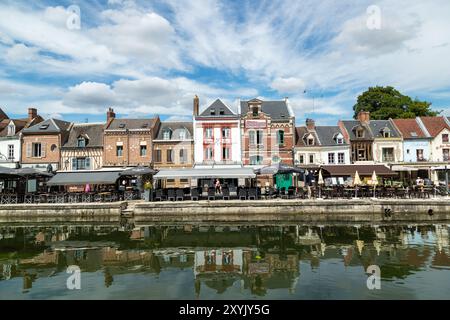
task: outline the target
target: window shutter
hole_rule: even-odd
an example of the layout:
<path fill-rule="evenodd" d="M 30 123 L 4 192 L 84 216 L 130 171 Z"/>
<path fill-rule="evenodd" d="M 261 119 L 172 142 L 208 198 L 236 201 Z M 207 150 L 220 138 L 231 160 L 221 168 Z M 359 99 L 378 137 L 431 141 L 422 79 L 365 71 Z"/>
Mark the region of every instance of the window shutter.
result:
<path fill-rule="evenodd" d="M 76 158 L 72 158 L 72 170 L 77 170 L 77 160 Z"/>
<path fill-rule="evenodd" d="M 26 156 L 27 158 L 31 158 L 32 156 L 32 143 L 30 142 L 29 141 L 26 145 Z"/>
<path fill-rule="evenodd" d="M 44 142 L 42 143 L 41 144 L 41 157 L 44 158 L 46 157 L 46 143 Z"/>
<path fill-rule="evenodd" d="M 90 165 L 91 167 L 91 158 L 88 157 L 85 159 L 85 163 L 86 169 L 90 170 L 91 169 Z"/>

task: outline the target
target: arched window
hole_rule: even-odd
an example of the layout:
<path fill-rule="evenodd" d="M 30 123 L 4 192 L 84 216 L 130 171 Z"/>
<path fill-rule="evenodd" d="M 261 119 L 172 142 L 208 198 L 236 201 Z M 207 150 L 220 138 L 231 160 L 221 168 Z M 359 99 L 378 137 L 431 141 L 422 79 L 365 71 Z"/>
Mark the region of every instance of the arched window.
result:
<path fill-rule="evenodd" d="M 386 138 L 390 138 L 391 136 L 391 132 L 389 128 L 387 127 L 386 127 L 382 129 L 381 132 L 383 137 Z"/>
<path fill-rule="evenodd" d="M 250 156 L 250 165 L 259 165 L 263 164 L 263 156 L 259 155 L 254 155 L 256 156 Z"/>
<path fill-rule="evenodd" d="M 277 143 L 280 145 L 284 145 L 284 132 L 285 134 L 284 130 L 278 130 L 277 133 Z"/>
<path fill-rule="evenodd" d="M 313 146 L 315 144 L 315 140 L 313 135 L 311 134 L 310 134 L 306 136 L 305 140 L 305 144 L 309 146 Z"/>

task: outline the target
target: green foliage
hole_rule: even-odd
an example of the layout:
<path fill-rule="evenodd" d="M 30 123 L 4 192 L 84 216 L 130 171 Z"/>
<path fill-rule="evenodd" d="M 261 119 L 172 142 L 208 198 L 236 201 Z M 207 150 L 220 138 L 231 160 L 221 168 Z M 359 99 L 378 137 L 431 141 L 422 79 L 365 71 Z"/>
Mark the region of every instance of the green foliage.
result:
<path fill-rule="evenodd" d="M 371 87 L 363 93 L 357 98 L 357 102 L 353 107 L 355 120 L 360 111 L 367 111 L 371 113 L 371 119 L 378 120 L 385 120 L 391 118 L 414 118 L 418 116 L 437 116 L 440 112 L 431 110 L 431 102 L 421 101 L 415 98 L 414 100 L 409 97 L 402 94 L 397 90 L 391 86 L 383 87 L 378 86 L 376 87 Z"/>

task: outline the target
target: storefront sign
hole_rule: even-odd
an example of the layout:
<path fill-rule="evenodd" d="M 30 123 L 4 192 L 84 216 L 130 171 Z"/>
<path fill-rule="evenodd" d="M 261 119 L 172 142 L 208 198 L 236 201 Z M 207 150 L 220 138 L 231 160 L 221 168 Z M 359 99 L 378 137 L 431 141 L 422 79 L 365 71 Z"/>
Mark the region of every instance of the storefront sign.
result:
<path fill-rule="evenodd" d="M 246 120 L 245 123 L 245 127 L 249 129 L 259 129 L 266 128 L 267 126 L 267 121 L 265 120 Z"/>

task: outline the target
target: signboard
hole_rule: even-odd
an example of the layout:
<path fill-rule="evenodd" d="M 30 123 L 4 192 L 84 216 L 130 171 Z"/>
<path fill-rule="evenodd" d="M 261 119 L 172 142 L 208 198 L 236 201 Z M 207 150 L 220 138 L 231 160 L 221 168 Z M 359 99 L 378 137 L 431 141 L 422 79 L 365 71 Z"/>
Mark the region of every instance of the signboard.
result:
<path fill-rule="evenodd" d="M 246 120 L 245 123 L 245 127 L 249 129 L 262 129 L 267 127 L 267 121 L 265 120 Z"/>

